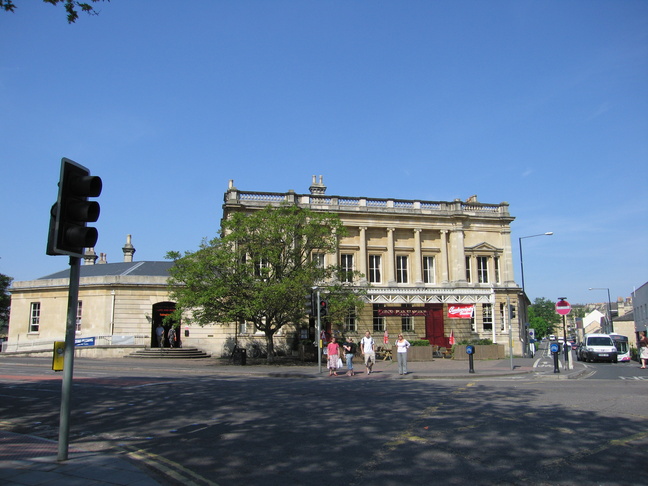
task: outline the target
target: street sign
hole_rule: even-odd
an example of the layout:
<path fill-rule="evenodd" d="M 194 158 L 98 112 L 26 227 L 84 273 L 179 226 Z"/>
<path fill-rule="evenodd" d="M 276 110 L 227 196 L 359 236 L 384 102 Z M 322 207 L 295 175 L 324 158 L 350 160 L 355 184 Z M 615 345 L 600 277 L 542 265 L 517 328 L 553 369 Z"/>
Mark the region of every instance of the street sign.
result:
<path fill-rule="evenodd" d="M 528 333 L 530 338 L 533 339 L 535 338 L 535 330 L 531 328 L 529 330 L 528 328 Z"/>
<path fill-rule="evenodd" d="M 559 349 L 559 345 L 557 343 L 553 343 L 550 345 L 550 349 L 551 353 L 558 353 Z"/>
<path fill-rule="evenodd" d="M 571 307 L 569 303 L 565 300 L 560 300 L 560 301 L 556 303 L 555 308 L 556 312 L 560 315 L 568 315 L 571 311 Z"/>

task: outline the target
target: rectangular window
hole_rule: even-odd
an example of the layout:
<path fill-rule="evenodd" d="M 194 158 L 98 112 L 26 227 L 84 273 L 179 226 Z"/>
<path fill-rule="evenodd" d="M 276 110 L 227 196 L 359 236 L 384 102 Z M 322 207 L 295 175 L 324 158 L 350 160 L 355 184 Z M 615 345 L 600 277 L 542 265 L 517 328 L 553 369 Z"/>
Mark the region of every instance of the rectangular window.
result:
<path fill-rule="evenodd" d="M 489 283 L 488 266 L 488 257 L 478 256 L 477 259 L 477 273 L 479 283 Z"/>
<path fill-rule="evenodd" d="M 261 258 L 263 259 L 258 259 L 254 261 L 255 276 L 259 277 L 263 277 L 267 275 L 269 267 L 269 264 L 267 259 Z"/>
<path fill-rule="evenodd" d="M 77 305 L 76 322 L 76 332 L 80 332 L 81 330 L 82 316 L 82 301 L 78 301 Z"/>
<path fill-rule="evenodd" d="M 493 331 L 493 323 L 492 304 L 482 304 L 483 330 L 486 331 Z"/>
<path fill-rule="evenodd" d="M 324 253 L 316 252 L 317 253 L 313 253 L 312 257 L 313 261 L 319 269 L 320 268 L 324 268 L 325 261 L 325 257 Z"/>
<path fill-rule="evenodd" d="M 41 308 L 40 306 L 40 302 L 32 302 L 31 304 L 29 332 L 34 333 L 39 332 L 40 316 L 40 312 Z"/>
<path fill-rule="evenodd" d="M 413 318 L 412 316 L 402 316 L 401 319 L 401 332 L 405 332 L 414 331 Z M 404 305 L 403 307 L 407 308 L 411 308 L 411 305 Z"/>
<path fill-rule="evenodd" d="M 408 256 L 396 256 L 396 275 L 397 283 L 408 283 Z"/>
<path fill-rule="evenodd" d="M 431 284 L 435 283 L 435 274 L 434 261 L 434 257 L 430 256 L 424 256 L 423 259 L 423 273 L 424 283 Z"/>
<path fill-rule="evenodd" d="M 495 283 L 501 283 L 500 276 L 500 258 L 498 257 L 494 257 L 494 265 L 495 279 Z"/>
<path fill-rule="evenodd" d="M 385 318 L 378 315 L 378 309 L 385 307 L 383 304 L 374 304 L 373 309 L 373 332 L 384 332 L 385 328 Z"/>
<path fill-rule="evenodd" d="M 369 255 L 369 283 L 381 283 L 381 255 Z"/>
<path fill-rule="evenodd" d="M 469 284 L 472 280 L 471 277 L 471 260 L 470 256 L 466 256 L 465 258 L 466 274 L 466 280 Z"/>
<path fill-rule="evenodd" d="M 353 282 L 353 273 L 354 269 L 353 254 L 341 254 L 341 271 L 340 280 L 343 282 Z"/>
<path fill-rule="evenodd" d="M 239 323 L 239 334 L 247 334 L 248 330 L 248 328 L 247 324 L 245 320 L 241 320 Z"/>
<path fill-rule="evenodd" d="M 505 331 L 505 314 L 504 316 L 505 309 L 506 307 L 504 303 L 500 303 L 500 318 L 501 328 L 500 326 L 501 331 Z"/>
<path fill-rule="evenodd" d="M 344 330 L 348 332 L 357 332 L 357 323 L 356 314 L 355 310 L 352 310 L 346 315 L 344 323 Z"/>

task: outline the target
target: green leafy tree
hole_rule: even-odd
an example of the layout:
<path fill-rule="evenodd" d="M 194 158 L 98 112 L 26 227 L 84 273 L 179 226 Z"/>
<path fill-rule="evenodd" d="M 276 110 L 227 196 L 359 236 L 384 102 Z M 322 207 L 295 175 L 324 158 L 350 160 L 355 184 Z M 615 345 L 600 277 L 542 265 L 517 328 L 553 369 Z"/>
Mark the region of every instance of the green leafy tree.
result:
<path fill-rule="evenodd" d="M 316 212 L 290 205 L 268 207 L 253 213 L 235 213 L 223 222 L 218 238 L 203 242 L 196 252 L 186 252 L 181 258 L 179 252 L 169 252 L 166 257 L 176 260 L 170 271 L 170 293 L 176 304 L 176 319 L 181 317 L 202 326 L 217 323 L 249 322 L 265 334 L 269 362 L 274 358 L 274 335 L 287 324 L 298 323 L 306 318 L 305 297 L 311 287 L 331 280 L 339 270 L 337 266 L 324 266 L 314 254 L 333 253 L 337 247 L 338 237 L 347 233 L 337 215 Z M 362 302 L 351 287 L 337 285 L 329 290 L 333 298 L 336 313 L 346 304 L 347 311 Z"/>
<path fill-rule="evenodd" d="M 560 316 L 555 311 L 555 303 L 548 299 L 542 298 L 536 298 L 534 302 L 529 308 L 528 312 L 529 318 L 529 327 L 535 329 L 536 335 L 540 338 L 554 333 L 559 328 L 561 320 Z"/>
<path fill-rule="evenodd" d="M 3 274 L 0 274 L 0 334 L 5 333 L 8 326 L 9 317 L 10 309 L 10 295 L 8 290 L 11 285 L 13 279 Z"/>
<path fill-rule="evenodd" d="M 43 0 L 44 2 L 55 6 L 60 3 L 64 4 L 64 6 L 67 16 L 68 23 L 73 23 L 78 19 L 79 15 L 78 16 L 79 11 L 84 12 L 90 15 L 98 15 L 98 13 L 90 2 L 95 3 L 102 1 L 111 1 L 109 0 L 89 0 L 89 2 L 85 2 L 70 0 Z M 0 0 L 0 10 L 4 10 L 10 12 L 15 12 L 16 6 L 12 0 Z"/>

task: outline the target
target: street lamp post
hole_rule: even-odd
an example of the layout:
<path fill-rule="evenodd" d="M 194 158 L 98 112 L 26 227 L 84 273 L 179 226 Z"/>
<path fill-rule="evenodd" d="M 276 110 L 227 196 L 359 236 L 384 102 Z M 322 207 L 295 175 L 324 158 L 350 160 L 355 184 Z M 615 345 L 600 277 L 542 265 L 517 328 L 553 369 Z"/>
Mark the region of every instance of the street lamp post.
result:
<path fill-rule="evenodd" d="M 614 329 L 612 319 L 612 314 L 611 303 L 610 292 L 609 288 L 589 288 L 589 290 L 606 290 L 607 292 L 608 299 L 607 310 L 607 318 L 608 322 L 607 329 L 607 333 L 613 333 Z"/>
<path fill-rule="evenodd" d="M 522 240 L 522 239 L 543 236 L 549 236 L 553 235 L 553 232 L 544 232 L 546 233 L 532 235 L 528 236 L 524 236 L 519 238 L 519 251 L 520 255 L 521 275 L 522 291 L 524 294 L 525 288 L 524 272 L 523 263 Z"/>
<path fill-rule="evenodd" d="M 525 299 L 525 287 L 524 272 L 523 261 L 522 240 L 528 238 L 543 236 L 549 236 L 553 235 L 553 232 L 545 232 L 545 233 L 519 237 L 519 250 L 520 258 L 521 274 L 522 294 L 522 298 Z M 525 324 L 527 319 L 527 315 L 526 306 L 518 305 L 519 309 L 519 317 L 523 320 L 523 324 Z M 525 327 L 524 338 L 524 348 L 523 353 L 526 357 L 527 351 L 527 346 L 528 338 L 527 333 Z M 521 311 L 524 306 L 524 312 Z"/>

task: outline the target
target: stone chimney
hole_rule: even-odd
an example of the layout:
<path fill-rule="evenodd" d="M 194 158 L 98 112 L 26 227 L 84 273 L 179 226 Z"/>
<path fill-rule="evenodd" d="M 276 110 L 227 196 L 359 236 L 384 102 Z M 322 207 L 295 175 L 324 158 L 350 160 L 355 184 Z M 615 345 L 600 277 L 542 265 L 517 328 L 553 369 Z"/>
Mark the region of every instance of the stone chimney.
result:
<path fill-rule="evenodd" d="M 107 262 L 107 254 L 105 253 L 100 253 L 99 256 L 99 261 L 96 263 L 101 264 L 106 264 Z"/>
<path fill-rule="evenodd" d="M 133 260 L 133 256 L 136 250 L 133 246 L 131 240 L 131 234 L 127 235 L 126 243 L 122 249 L 123 250 L 124 258 L 123 262 L 132 262 Z"/>
<path fill-rule="evenodd" d="M 95 252 L 94 248 L 86 248 L 84 254 L 83 258 L 84 260 L 84 265 L 94 265 L 98 257 L 96 253 Z"/>
<path fill-rule="evenodd" d="M 309 189 L 310 189 L 310 193 L 313 195 L 324 195 L 326 190 L 326 187 L 323 183 L 323 177 L 321 174 L 319 177 L 319 183 L 317 183 L 315 174 L 312 177 L 312 184 Z"/>

